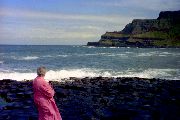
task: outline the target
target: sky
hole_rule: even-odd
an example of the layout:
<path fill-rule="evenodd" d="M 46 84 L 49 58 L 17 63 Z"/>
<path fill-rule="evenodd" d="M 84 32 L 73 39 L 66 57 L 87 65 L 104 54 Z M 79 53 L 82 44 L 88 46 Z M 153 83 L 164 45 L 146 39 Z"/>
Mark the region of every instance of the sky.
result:
<path fill-rule="evenodd" d="M 0 44 L 39 45 L 85 45 L 88 41 L 92 42 L 100 40 L 101 35 L 108 31 L 119 31 L 123 29 L 126 24 L 130 23 L 134 19 L 156 19 L 158 16 L 160 11 L 169 11 L 180 10 L 180 0 L 0 0 Z"/>

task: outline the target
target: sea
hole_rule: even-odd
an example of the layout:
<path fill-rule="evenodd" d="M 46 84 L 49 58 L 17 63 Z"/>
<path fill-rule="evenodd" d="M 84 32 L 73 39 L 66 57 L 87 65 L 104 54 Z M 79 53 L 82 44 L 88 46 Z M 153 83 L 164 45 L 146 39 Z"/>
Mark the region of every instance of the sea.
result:
<path fill-rule="evenodd" d="M 48 69 L 45 78 L 47 80 L 52 80 L 57 81 L 66 80 L 72 77 L 84 78 L 85 77 L 100 77 L 98 76 L 107 77 L 130 77 L 153 78 L 157 78 L 169 80 L 180 80 L 180 48 L 140 48 L 118 47 L 96 47 L 76 45 L 14 45 L 0 45 L 0 80 L 4 79 L 23 80 L 32 80 L 37 76 L 36 71 L 38 66 L 44 66 Z"/>

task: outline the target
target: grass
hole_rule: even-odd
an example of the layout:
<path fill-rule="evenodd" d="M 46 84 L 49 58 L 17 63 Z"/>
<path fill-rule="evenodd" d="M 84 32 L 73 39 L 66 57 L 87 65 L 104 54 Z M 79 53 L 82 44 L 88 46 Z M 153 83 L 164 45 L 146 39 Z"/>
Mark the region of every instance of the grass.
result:
<path fill-rule="evenodd" d="M 164 40 L 160 41 L 154 41 L 153 44 L 157 46 L 165 46 L 163 45 L 168 46 L 180 47 L 180 40 Z"/>
<path fill-rule="evenodd" d="M 148 32 L 140 34 L 133 35 L 133 37 L 146 38 L 156 38 L 165 39 L 169 38 L 169 37 L 168 33 L 167 33 L 160 31 L 151 31 L 149 32 Z"/>
<path fill-rule="evenodd" d="M 127 34 L 123 34 L 116 32 L 107 32 L 103 35 L 101 36 L 105 36 L 109 37 L 107 36 L 112 37 L 116 37 L 114 38 L 123 37 L 129 37 L 131 35 Z"/>

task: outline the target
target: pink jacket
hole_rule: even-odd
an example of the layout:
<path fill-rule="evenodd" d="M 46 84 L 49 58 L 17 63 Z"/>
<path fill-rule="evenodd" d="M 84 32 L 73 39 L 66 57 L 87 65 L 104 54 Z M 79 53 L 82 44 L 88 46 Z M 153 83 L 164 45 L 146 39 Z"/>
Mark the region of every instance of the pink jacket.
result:
<path fill-rule="evenodd" d="M 44 80 L 44 77 L 39 77 L 39 76 L 35 78 L 33 82 L 34 101 L 36 106 L 38 110 L 38 120 L 62 120 L 61 116 L 55 102 L 53 97 L 55 93 L 53 89 L 49 83 Z"/>

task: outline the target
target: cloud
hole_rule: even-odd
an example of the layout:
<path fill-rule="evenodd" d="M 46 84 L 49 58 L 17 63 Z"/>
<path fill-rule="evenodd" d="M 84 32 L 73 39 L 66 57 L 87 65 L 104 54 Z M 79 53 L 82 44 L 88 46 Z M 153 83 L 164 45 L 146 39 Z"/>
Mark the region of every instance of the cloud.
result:
<path fill-rule="evenodd" d="M 155 17 L 154 14 L 158 15 L 159 11 L 171 10 L 175 10 L 179 9 L 180 4 L 180 0 L 110 0 L 95 0 L 97 1 L 82 2 L 81 4 L 82 6 L 86 4 L 87 9 L 88 10 L 84 12 L 80 11 L 85 9 L 78 9 L 76 12 L 69 10 L 68 14 L 64 12 L 53 12 L 52 8 L 47 8 L 47 11 L 36 10 L 29 8 L 25 9 L 21 9 L 17 7 L 11 8 L 7 8 L 4 6 L 0 8 L 0 44 L 8 42 L 10 43 L 14 42 L 15 43 L 23 43 L 21 44 L 28 43 L 37 44 L 47 42 L 47 44 L 53 43 L 56 44 L 69 44 L 74 42 L 74 44 L 79 43 L 85 44 L 88 41 L 95 41 L 99 40 L 101 35 L 108 31 L 119 31 L 123 29 L 125 25 L 131 22 L 135 18 L 139 19 L 148 17 L 150 18 Z M 96 14 L 96 8 L 100 12 Z"/>
<path fill-rule="evenodd" d="M 50 22 L 43 26 L 39 25 L 25 24 L 27 25 L 22 24 L 16 26 L 17 22 L 15 25 L 13 21 L 12 23 L 5 24 L 6 27 L 0 29 L 0 36 L 1 40 L 0 43 L 2 44 L 3 42 L 11 45 L 12 41 L 16 41 L 16 43 L 25 44 L 70 44 L 86 44 L 88 40 L 91 41 L 96 41 L 100 39 L 100 35 L 104 33 L 104 29 L 100 27 L 88 25 L 83 25 L 83 24 L 79 26 L 75 25 L 71 27 L 63 26 L 57 26 L 51 25 L 51 22 Z M 76 40 L 78 41 L 73 41 Z"/>
<path fill-rule="evenodd" d="M 54 26 L 44 27 L 32 27 L 30 26 L 26 28 L 22 27 L 24 26 L 19 26 L 19 29 L 15 28 L 4 28 L 3 31 L 0 32 L 1 38 L 2 36 L 6 37 L 10 37 L 9 34 L 11 34 L 13 38 L 25 38 L 38 39 L 36 38 L 43 39 L 72 39 L 70 38 L 80 39 L 93 38 L 97 36 L 96 31 L 85 30 L 86 28 L 86 26 L 82 26 L 82 28 L 85 28 L 81 30 L 65 29 L 59 29 L 52 27 Z M 15 30 L 16 29 L 18 30 Z"/>
<path fill-rule="evenodd" d="M 37 44 L 42 43 L 46 41 L 48 45 L 48 43 L 61 44 L 65 43 L 69 44 L 75 40 L 79 40 L 77 41 L 73 44 L 79 43 L 84 44 L 88 42 L 89 41 L 95 41 L 99 40 L 101 35 L 107 31 L 121 30 L 126 24 L 130 22 L 133 18 L 124 16 L 112 15 L 100 15 L 68 14 L 60 13 L 40 12 L 27 10 L 7 9 L 2 9 L 1 7 L 0 14 L 0 18 L 1 16 L 2 20 L 0 23 L 1 26 L 0 31 L 1 40 L 0 43 L 7 42 L 6 40 L 17 41 L 22 44 L 27 43 L 32 43 Z"/>
<path fill-rule="evenodd" d="M 180 7 L 180 0 L 113 0 L 111 1 L 105 1 L 107 2 L 101 1 L 92 3 L 92 4 L 100 6 L 109 7 L 118 7 L 127 8 L 131 9 L 134 8 L 138 10 L 144 10 L 142 9 L 146 10 L 159 11 L 176 10 L 179 10 L 180 9 L 179 5 Z"/>
<path fill-rule="evenodd" d="M 101 15 L 79 14 L 72 14 L 58 13 L 42 12 L 26 10 L 9 9 L 6 9 L 2 8 L 1 10 L 0 8 L 0 16 L 5 17 L 13 17 L 35 19 L 41 19 L 58 20 L 68 20 L 85 21 L 102 22 L 114 23 L 118 23 L 123 22 L 127 20 L 133 19 L 132 17 L 128 16 L 112 15 Z"/>

